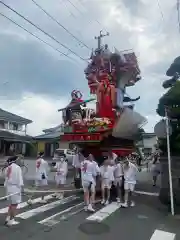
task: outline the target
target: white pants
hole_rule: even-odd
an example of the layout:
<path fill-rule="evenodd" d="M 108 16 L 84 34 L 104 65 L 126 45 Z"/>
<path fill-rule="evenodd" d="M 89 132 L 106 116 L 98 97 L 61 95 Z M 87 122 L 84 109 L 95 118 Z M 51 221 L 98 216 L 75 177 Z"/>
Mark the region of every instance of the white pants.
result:
<path fill-rule="evenodd" d="M 35 183 L 36 187 L 47 186 L 48 184 L 47 179 L 42 179 L 40 180 L 36 180 Z"/>
<path fill-rule="evenodd" d="M 55 178 L 56 184 L 58 185 L 62 184 L 63 186 L 66 182 L 66 176 L 62 175 L 56 175 Z"/>
<path fill-rule="evenodd" d="M 83 191 L 86 192 L 90 191 L 94 193 L 95 191 L 95 183 L 83 180 L 82 179 L 82 183 Z"/>
<path fill-rule="evenodd" d="M 114 181 L 114 185 L 117 186 L 121 186 L 122 182 L 122 177 L 116 177 Z"/>
<path fill-rule="evenodd" d="M 133 183 L 125 182 L 124 185 L 124 189 L 126 190 L 130 190 L 128 191 L 134 192 L 135 187 L 135 183 Z"/>
<path fill-rule="evenodd" d="M 21 188 L 15 185 L 7 185 L 6 188 L 7 195 L 15 194 L 13 195 L 8 197 L 8 201 L 11 203 L 9 204 L 16 205 L 18 204 L 21 203 L 22 199 L 21 198 Z"/>
<path fill-rule="evenodd" d="M 101 189 L 106 189 L 104 188 L 111 189 L 112 183 L 113 182 L 109 179 L 104 179 L 106 178 L 102 179 L 101 185 Z"/>

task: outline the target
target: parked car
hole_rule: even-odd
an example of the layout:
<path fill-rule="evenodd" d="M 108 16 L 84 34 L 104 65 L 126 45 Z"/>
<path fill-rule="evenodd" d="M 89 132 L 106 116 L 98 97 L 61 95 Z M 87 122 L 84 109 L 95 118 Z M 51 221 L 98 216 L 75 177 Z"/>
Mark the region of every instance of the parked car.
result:
<path fill-rule="evenodd" d="M 59 159 L 63 154 L 65 154 L 68 162 L 68 164 L 72 165 L 73 157 L 75 154 L 73 150 L 67 149 L 62 149 L 58 148 L 60 149 L 56 149 L 54 153 L 53 161 L 52 162 L 52 166 L 54 166 Z"/>

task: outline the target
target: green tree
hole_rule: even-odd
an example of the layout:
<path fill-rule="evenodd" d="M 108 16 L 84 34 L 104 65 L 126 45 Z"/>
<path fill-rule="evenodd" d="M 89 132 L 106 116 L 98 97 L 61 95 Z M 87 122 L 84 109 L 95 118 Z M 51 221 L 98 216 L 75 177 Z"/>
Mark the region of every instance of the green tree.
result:
<path fill-rule="evenodd" d="M 170 121 L 170 124 L 172 128 L 172 134 L 170 137 L 171 150 L 172 154 L 176 155 L 180 155 L 180 82 L 178 81 L 174 81 L 173 84 L 169 85 L 170 89 L 159 99 L 159 103 L 157 108 L 157 112 L 160 116 L 165 117 L 165 108 L 167 109 L 167 113 Z M 163 152 L 166 152 L 167 149 L 166 144 L 166 140 L 159 139 L 159 146 Z"/>

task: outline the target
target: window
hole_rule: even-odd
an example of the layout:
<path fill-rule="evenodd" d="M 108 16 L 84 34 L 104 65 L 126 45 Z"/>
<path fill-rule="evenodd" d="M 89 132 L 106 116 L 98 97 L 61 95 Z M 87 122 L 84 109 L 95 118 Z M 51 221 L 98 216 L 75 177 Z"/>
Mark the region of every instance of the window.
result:
<path fill-rule="evenodd" d="M 5 127 L 5 121 L 4 120 L 0 120 L 0 129 L 4 129 Z"/>
<path fill-rule="evenodd" d="M 10 123 L 9 126 L 10 130 L 18 131 L 22 131 L 23 129 L 23 125 L 15 123 Z"/>

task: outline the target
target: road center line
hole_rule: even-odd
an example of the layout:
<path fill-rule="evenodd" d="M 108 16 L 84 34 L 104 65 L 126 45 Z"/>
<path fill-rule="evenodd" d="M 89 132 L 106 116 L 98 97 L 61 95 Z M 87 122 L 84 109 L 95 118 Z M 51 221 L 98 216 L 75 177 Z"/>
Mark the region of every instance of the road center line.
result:
<path fill-rule="evenodd" d="M 74 200 L 80 198 L 74 195 L 69 197 L 68 197 L 61 200 L 60 200 L 53 202 L 50 203 L 36 208 L 30 210 L 25 212 L 19 213 L 21 214 L 16 215 L 17 218 L 27 219 L 40 213 L 43 212 L 47 211 L 56 207 L 59 205 L 64 205 L 62 204 L 68 203 Z"/>
<path fill-rule="evenodd" d="M 18 205 L 18 209 L 21 209 L 30 205 L 26 202 L 28 201 L 24 202 L 23 202 Z M 40 202 L 41 198 L 42 197 L 37 197 L 39 198 L 36 198 L 32 200 L 32 204 L 35 204 Z M 8 207 L 7 207 L 0 209 L 0 214 L 7 213 L 8 211 Z M 43 199 L 48 200 L 53 199 L 52 193 L 51 195 L 44 196 L 46 197 Z"/>
<path fill-rule="evenodd" d="M 153 192 L 155 193 L 151 192 L 139 191 L 135 191 L 136 194 L 144 195 L 153 196 L 159 196 L 159 193 Z"/>
<path fill-rule="evenodd" d="M 100 222 L 104 220 L 108 217 L 114 212 L 120 208 L 122 206 L 119 204 L 116 203 L 118 202 L 112 202 L 112 203 L 106 206 L 90 216 L 86 218 L 86 220 L 91 221 L 95 221 Z"/>
<path fill-rule="evenodd" d="M 53 215 L 38 222 L 38 223 L 43 224 L 48 226 L 52 225 L 51 226 L 56 224 L 60 222 L 61 220 L 62 219 L 56 220 L 54 219 L 58 216 L 60 216 L 68 212 L 77 207 L 85 205 L 84 204 L 84 202 L 82 202 L 80 203 L 75 205 L 60 212 Z M 74 212 L 77 213 L 78 213 L 78 211 Z"/>
<path fill-rule="evenodd" d="M 175 240 L 175 238 L 176 234 L 172 233 L 159 230 L 155 230 L 151 238 L 149 239 L 152 240 Z"/>

